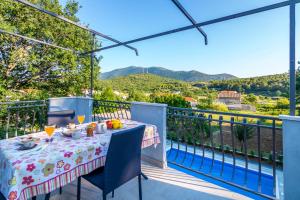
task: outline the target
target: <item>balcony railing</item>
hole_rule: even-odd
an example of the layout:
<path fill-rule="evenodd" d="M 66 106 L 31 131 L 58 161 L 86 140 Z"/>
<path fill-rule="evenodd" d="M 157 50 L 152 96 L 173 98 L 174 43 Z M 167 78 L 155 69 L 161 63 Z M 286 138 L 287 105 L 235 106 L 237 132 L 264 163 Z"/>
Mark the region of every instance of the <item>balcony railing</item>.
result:
<path fill-rule="evenodd" d="M 46 116 L 48 108 L 48 102 L 43 100 L 39 101 L 20 101 L 4 102 L 0 102 L 0 139 L 14 137 L 34 132 L 40 131 L 46 123 Z"/>
<path fill-rule="evenodd" d="M 278 118 L 274 117 L 218 112 L 203 110 L 198 110 L 170 107 L 168 107 L 168 137 L 171 141 L 171 148 L 168 152 L 168 160 L 169 162 L 216 179 L 247 190 L 271 199 L 275 198 L 276 188 L 276 169 L 282 167 L 282 133 L 281 122 Z"/>
<path fill-rule="evenodd" d="M 131 119 L 130 109 L 131 105 L 129 102 L 112 101 L 94 100 L 93 105 L 93 117 L 95 121 L 103 120 L 108 119 L 116 118 L 123 119 Z"/>

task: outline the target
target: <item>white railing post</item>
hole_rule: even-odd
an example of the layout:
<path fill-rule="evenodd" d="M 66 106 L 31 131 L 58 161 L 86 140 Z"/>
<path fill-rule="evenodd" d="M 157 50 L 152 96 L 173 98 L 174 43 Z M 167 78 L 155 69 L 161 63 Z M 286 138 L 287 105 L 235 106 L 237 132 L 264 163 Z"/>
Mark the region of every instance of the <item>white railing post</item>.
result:
<path fill-rule="evenodd" d="M 300 161 L 300 117 L 292 116 L 285 116 L 281 115 L 280 117 L 283 121 L 283 166 L 284 188 L 284 199 L 289 200 L 296 200 L 300 199 L 300 191 L 299 187 L 300 175 L 300 169 L 299 165 Z"/>
<path fill-rule="evenodd" d="M 160 137 L 160 141 L 161 143 L 155 147 L 151 147 L 143 149 L 142 153 L 142 157 L 143 159 L 151 164 L 155 165 L 159 167 L 164 168 L 167 166 L 166 151 L 166 137 L 167 117 L 166 119 L 167 105 L 165 104 L 149 103 L 139 102 L 133 102 L 131 105 L 131 119 L 133 120 L 151 124 L 156 125 L 156 128 L 157 126 Z"/>
<path fill-rule="evenodd" d="M 85 123 L 93 121 L 92 120 L 92 115 L 93 103 L 93 99 L 88 97 L 61 97 L 59 98 L 50 98 L 49 101 L 49 111 L 56 111 L 69 110 L 73 110 L 75 111 L 75 115 L 85 115 Z M 77 124 L 77 117 L 75 117 L 75 121 Z"/>

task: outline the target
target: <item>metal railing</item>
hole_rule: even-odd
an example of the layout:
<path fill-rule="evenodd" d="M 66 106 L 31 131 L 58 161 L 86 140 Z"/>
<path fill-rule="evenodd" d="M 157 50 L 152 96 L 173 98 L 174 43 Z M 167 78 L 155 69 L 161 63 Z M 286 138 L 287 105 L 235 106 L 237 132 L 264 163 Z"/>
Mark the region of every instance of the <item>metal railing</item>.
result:
<path fill-rule="evenodd" d="M 254 193 L 271 199 L 275 199 L 276 185 L 276 168 L 282 166 L 282 134 L 281 121 L 275 117 L 241 114 L 219 112 L 203 110 L 198 110 L 172 107 L 168 107 L 167 117 L 168 121 L 168 137 L 171 142 L 171 148 L 168 152 L 168 161 L 173 164 L 183 167 L 218 180 L 247 190 Z M 267 166 L 270 172 L 272 179 L 272 192 L 262 192 L 262 180 L 264 176 L 263 166 Z M 248 187 L 248 174 L 253 173 L 253 171 L 257 172 L 257 188 Z M 236 177 L 236 168 L 243 169 L 244 174 L 243 183 L 238 184 L 235 180 L 242 177 Z M 226 166 L 226 174 L 223 173 Z M 230 167 L 232 172 L 228 172 Z M 228 173 L 231 173 L 229 178 Z"/>
<path fill-rule="evenodd" d="M 124 119 L 131 119 L 131 112 L 130 114 L 131 103 L 127 102 L 114 101 L 94 100 L 93 105 L 93 120 L 96 121 L 102 120 L 115 118 Z"/>
<path fill-rule="evenodd" d="M 18 101 L 4 102 L 0 102 L 0 139 L 15 137 L 20 135 L 24 135 L 30 133 L 40 131 L 46 123 L 46 119 L 48 107 L 48 102 L 44 100 L 38 101 Z"/>

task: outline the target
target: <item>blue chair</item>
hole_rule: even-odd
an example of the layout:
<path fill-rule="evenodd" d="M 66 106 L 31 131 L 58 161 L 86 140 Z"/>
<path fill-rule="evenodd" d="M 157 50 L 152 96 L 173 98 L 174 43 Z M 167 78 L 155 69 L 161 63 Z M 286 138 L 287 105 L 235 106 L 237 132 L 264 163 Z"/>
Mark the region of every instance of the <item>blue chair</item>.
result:
<path fill-rule="evenodd" d="M 68 125 L 70 123 L 74 123 L 75 111 L 73 110 L 65 110 L 61 111 L 52 111 L 47 113 L 48 125 L 52 125 L 52 124 L 57 126 L 58 127 L 64 127 Z"/>
<path fill-rule="evenodd" d="M 112 135 L 106 159 L 105 166 L 101 168 L 95 170 L 89 174 L 81 176 L 86 180 L 102 190 L 103 192 L 103 200 L 105 200 L 108 193 L 112 192 L 114 197 L 114 190 L 132 179 L 138 176 L 139 188 L 139 199 L 142 200 L 141 173 L 141 148 L 145 127 L 144 125 L 128 130 L 121 131 Z M 77 199 L 80 199 L 81 178 L 78 178 Z"/>

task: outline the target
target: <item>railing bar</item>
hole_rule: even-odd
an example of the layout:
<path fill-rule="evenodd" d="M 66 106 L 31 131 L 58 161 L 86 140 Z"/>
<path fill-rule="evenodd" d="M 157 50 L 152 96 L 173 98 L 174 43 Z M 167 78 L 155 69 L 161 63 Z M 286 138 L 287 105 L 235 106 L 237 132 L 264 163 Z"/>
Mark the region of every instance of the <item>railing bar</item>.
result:
<path fill-rule="evenodd" d="M 193 129 L 191 130 L 192 134 L 193 148 L 193 155 L 190 167 L 192 167 L 194 163 L 194 161 L 196 154 L 196 141 L 195 134 L 196 130 Z M 191 121 L 190 127 L 194 127 L 195 123 L 194 125 L 194 121 Z"/>
<path fill-rule="evenodd" d="M 34 109 L 33 111 L 33 119 L 31 128 L 31 132 L 33 132 L 33 130 L 35 122 L 35 117 L 36 113 Z"/>
<path fill-rule="evenodd" d="M 19 120 L 19 110 L 17 110 L 16 117 L 16 123 L 15 136 L 16 138 L 18 136 L 18 132 Z"/>
<path fill-rule="evenodd" d="M 201 139 L 202 153 L 202 158 L 200 168 L 200 170 L 203 166 L 205 154 L 205 147 L 204 143 L 205 135 L 205 123 L 204 119 L 203 122 L 200 118 L 201 127 L 200 134 Z"/>
<path fill-rule="evenodd" d="M 243 124 L 244 130 L 244 146 L 245 162 L 245 179 L 244 177 L 245 183 L 244 182 L 245 186 L 247 184 L 248 174 L 248 159 L 247 144 L 247 127 L 246 129 L 247 120 L 245 117 L 243 120 L 244 126 Z"/>
<path fill-rule="evenodd" d="M 267 116 L 252 115 L 248 114 L 242 114 L 226 112 L 222 112 L 209 110 L 193 109 L 193 112 L 207 113 L 209 114 L 226 115 L 241 117 L 254 118 L 274 120 L 280 121 L 282 120 L 277 117 Z M 170 107 L 168 108 L 176 110 L 181 111 L 191 110 L 188 108 L 182 108 L 174 107 Z"/>
<path fill-rule="evenodd" d="M 183 133 L 183 142 L 185 145 L 185 152 L 184 157 L 182 161 L 182 164 L 185 162 L 187 154 L 188 146 L 187 144 L 185 135 L 187 134 L 185 134 L 186 132 L 185 130 Z M 185 123 L 186 121 L 185 119 L 183 122 L 183 127 L 187 127 Z"/>
<path fill-rule="evenodd" d="M 272 156 L 273 170 L 272 168 L 273 172 L 273 195 L 277 194 L 276 193 L 276 137 L 275 120 L 273 120 L 272 138 L 272 141 L 273 145 L 272 143 L 273 149 L 272 149 L 273 151 Z"/>
<path fill-rule="evenodd" d="M 6 139 L 8 139 L 9 133 L 10 119 L 10 112 L 8 112 L 7 124 L 6 129 Z"/>
<path fill-rule="evenodd" d="M 210 120 L 204 117 L 192 116 L 180 115 L 176 114 L 173 116 L 176 116 L 186 118 L 202 118 L 204 120 L 208 121 Z M 272 128 L 274 127 L 265 125 L 260 125 L 260 127 L 265 128 L 273 129 Z M 234 124 L 241 125 L 246 125 L 242 122 L 234 122 Z M 258 125 L 256 124 L 245 124 L 248 126 L 255 127 Z M 215 122 L 219 122 L 219 120 L 217 119 L 213 119 L 210 121 Z M 222 120 L 223 123 L 230 123 L 230 121 L 226 120 Z M 282 130 L 282 128 L 280 127 L 276 127 L 276 130 Z"/>
<path fill-rule="evenodd" d="M 178 126 L 179 130 L 177 132 L 176 130 L 177 142 L 177 150 L 176 155 L 174 160 L 176 161 L 177 160 L 180 149 L 180 134 L 179 134 L 181 130 L 180 126 L 178 123 L 179 127 Z M 177 125 L 177 121 L 176 123 L 177 120 L 175 118 L 175 122 Z"/>
<path fill-rule="evenodd" d="M 213 136 L 211 124 L 212 120 L 212 115 L 209 115 L 209 130 L 211 145 L 211 149 L 210 147 L 212 154 L 212 162 L 210 168 L 210 172 L 211 174 L 214 164 L 215 156 L 214 145 Z"/>
<path fill-rule="evenodd" d="M 121 113 L 122 119 L 124 119 L 123 112 L 122 113 L 123 108 L 122 110 L 123 106 L 120 104 L 119 103 L 119 108 Z"/>
<path fill-rule="evenodd" d="M 24 117 L 25 121 L 24 119 L 24 124 L 23 129 L 24 127 L 23 131 L 23 135 L 27 134 L 26 133 L 26 129 L 27 119 L 27 115 L 25 111 Z"/>
<path fill-rule="evenodd" d="M 262 177 L 261 168 L 262 167 L 261 160 L 261 155 L 262 157 L 261 150 L 261 141 L 260 128 L 261 127 L 257 126 L 257 137 L 258 147 L 257 145 L 258 149 L 258 163 L 259 161 L 258 166 L 258 192 L 261 192 L 261 175 Z M 258 126 L 260 123 L 260 121 L 257 121 Z"/>
<path fill-rule="evenodd" d="M 220 129 L 221 144 L 222 152 L 222 166 L 220 175 L 222 176 L 223 175 L 224 165 L 225 160 L 224 149 L 223 133 L 222 127 L 222 123 L 223 117 L 221 116 L 219 117 L 220 121 L 219 123 Z"/>
<path fill-rule="evenodd" d="M 235 139 L 234 124 L 234 117 L 231 117 L 231 123 L 230 125 L 231 129 L 232 145 L 232 149 L 233 163 L 233 167 L 232 180 L 233 180 L 235 176 L 236 162 L 235 147 Z"/>

